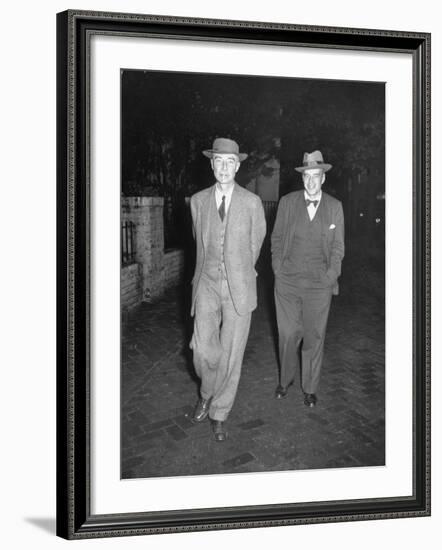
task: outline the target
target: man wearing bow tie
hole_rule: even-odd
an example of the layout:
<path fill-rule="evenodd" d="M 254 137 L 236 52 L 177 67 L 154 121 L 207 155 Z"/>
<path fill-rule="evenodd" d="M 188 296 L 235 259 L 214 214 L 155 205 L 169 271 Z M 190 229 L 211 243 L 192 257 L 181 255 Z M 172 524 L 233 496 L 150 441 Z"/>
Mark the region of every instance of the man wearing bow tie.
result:
<path fill-rule="evenodd" d="M 272 249 L 272 265 L 275 276 L 275 299 L 279 341 L 280 379 L 274 395 L 278 399 L 286 397 L 289 386 L 293 383 L 299 362 L 298 348 L 301 344 L 301 383 L 306 407 L 314 407 L 317 402 L 316 393 L 319 385 L 323 356 L 325 335 L 332 294 L 338 294 L 338 278 L 341 273 L 341 263 L 344 256 L 344 216 L 341 202 L 321 190 L 326 178 L 325 173 L 333 167 L 323 162 L 321 151 L 304 154 L 303 165 L 295 169 L 302 174 L 304 190 L 290 193 L 281 199 L 271 239 Z"/>
<path fill-rule="evenodd" d="M 194 331 L 191 343 L 195 370 L 201 381 L 200 396 L 193 415 L 194 422 L 203 422 L 208 416 L 212 422 L 215 441 L 224 441 L 227 436 L 225 423 L 234 401 L 239 381 L 243 357 L 249 331 L 252 311 L 257 307 L 256 278 L 255 266 L 266 231 L 266 225 L 262 203 L 259 197 L 235 183 L 235 175 L 247 154 L 239 152 L 237 142 L 224 138 L 216 138 L 212 148 L 202 152 L 210 160 L 216 183 L 191 197 L 191 209 L 197 253 L 193 287 L 191 313 L 194 317 Z"/>

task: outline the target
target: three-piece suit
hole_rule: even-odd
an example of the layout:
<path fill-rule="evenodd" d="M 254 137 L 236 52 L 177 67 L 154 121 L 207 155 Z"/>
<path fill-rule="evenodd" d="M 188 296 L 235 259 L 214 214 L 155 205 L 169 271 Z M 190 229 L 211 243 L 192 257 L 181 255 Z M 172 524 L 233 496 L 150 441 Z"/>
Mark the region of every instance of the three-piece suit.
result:
<path fill-rule="evenodd" d="M 272 265 L 275 276 L 275 301 L 279 338 L 280 386 L 286 387 L 293 382 L 299 363 L 298 349 L 302 340 L 301 365 L 301 383 L 303 391 L 307 394 L 315 394 L 319 383 L 322 365 L 325 335 L 332 294 L 338 294 L 338 278 L 341 273 L 341 265 L 344 254 L 344 216 L 341 202 L 323 192 L 314 217 L 310 219 L 307 209 L 304 189 L 289 194 L 281 198 L 271 238 L 272 254 Z"/>
<path fill-rule="evenodd" d="M 202 399 L 212 398 L 209 411 L 210 419 L 224 422 L 232 408 L 239 382 L 243 357 L 249 331 L 252 311 L 257 307 L 256 273 L 255 266 L 266 231 L 266 224 L 261 199 L 235 183 L 226 217 L 222 220 L 217 209 L 215 197 L 215 185 L 193 195 L 191 199 L 191 210 L 196 248 L 196 264 L 192 287 L 192 299 L 191 314 L 194 318 L 194 331 L 190 346 L 193 350 L 195 371 L 201 380 L 200 394 Z"/>

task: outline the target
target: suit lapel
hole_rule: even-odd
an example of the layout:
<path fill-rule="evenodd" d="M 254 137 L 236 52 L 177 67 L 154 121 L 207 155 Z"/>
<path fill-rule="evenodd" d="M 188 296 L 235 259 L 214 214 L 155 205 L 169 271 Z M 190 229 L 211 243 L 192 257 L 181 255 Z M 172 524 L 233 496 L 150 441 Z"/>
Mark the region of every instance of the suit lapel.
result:
<path fill-rule="evenodd" d="M 211 201 L 215 201 L 215 184 L 210 189 L 204 201 L 202 201 L 201 223 L 202 239 L 204 246 L 206 246 L 209 230 L 209 218 L 211 210 Z"/>
<path fill-rule="evenodd" d="M 329 202 L 328 197 L 323 191 L 321 202 L 319 206 L 319 210 L 317 214 L 320 216 L 319 220 L 321 224 L 322 244 L 324 252 L 328 261 L 329 255 L 329 245 L 328 241 L 329 223 L 330 218 L 329 213 Z"/>
<path fill-rule="evenodd" d="M 290 219 L 292 230 L 291 235 L 293 236 L 296 231 L 297 224 L 304 220 L 307 215 L 308 219 L 308 214 L 306 210 L 306 206 L 303 193 L 298 195 L 293 210 L 290 214 L 291 220 Z"/>
<path fill-rule="evenodd" d="M 240 219 L 241 201 L 241 190 L 238 185 L 239 184 L 235 183 L 227 216 L 226 224 L 227 222 L 226 231 L 226 245 L 230 234 L 235 231 L 235 226 Z"/>
<path fill-rule="evenodd" d="M 308 218 L 308 214 L 304 196 L 303 192 L 298 195 L 297 200 L 295 205 L 294 220 L 294 224 L 292 225 L 295 225 L 300 221 L 304 219 L 307 214 Z"/>
<path fill-rule="evenodd" d="M 285 222 L 285 227 L 286 227 L 283 252 L 283 257 L 287 256 L 293 238 L 295 233 L 297 223 L 298 223 L 304 213 L 302 209 L 305 205 L 302 194 L 298 195 L 294 194 L 293 199 L 288 204 Z"/>
<path fill-rule="evenodd" d="M 236 228 L 238 223 L 241 218 L 240 214 L 241 206 L 241 189 L 239 185 L 235 182 L 231 198 L 231 200 L 227 214 L 226 223 L 225 242 L 224 244 L 227 251 L 230 239 L 230 235 L 235 235 Z"/>
<path fill-rule="evenodd" d="M 325 236 L 327 232 L 327 226 L 326 228 L 327 223 L 328 215 L 327 216 L 328 204 L 327 196 L 323 191 L 322 193 L 322 197 L 319 205 L 318 206 L 318 210 L 316 214 L 318 217 L 319 221 L 321 225 L 321 232 L 323 236 Z"/>

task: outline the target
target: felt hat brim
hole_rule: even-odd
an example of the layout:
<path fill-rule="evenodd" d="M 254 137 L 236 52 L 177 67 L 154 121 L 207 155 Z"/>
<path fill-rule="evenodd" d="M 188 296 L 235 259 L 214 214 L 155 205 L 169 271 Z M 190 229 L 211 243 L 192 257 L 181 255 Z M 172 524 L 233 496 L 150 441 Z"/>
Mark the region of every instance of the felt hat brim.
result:
<path fill-rule="evenodd" d="M 248 154 L 242 153 L 237 153 L 230 151 L 220 150 L 208 149 L 210 150 L 205 150 L 201 153 L 208 158 L 212 158 L 216 154 L 231 154 L 236 155 L 239 159 L 240 163 L 248 157 Z"/>
<path fill-rule="evenodd" d="M 310 169 L 320 169 L 326 172 L 332 168 L 332 164 L 322 163 L 311 163 L 310 165 L 300 166 L 301 167 L 296 167 L 295 170 L 302 173 L 303 172 Z"/>

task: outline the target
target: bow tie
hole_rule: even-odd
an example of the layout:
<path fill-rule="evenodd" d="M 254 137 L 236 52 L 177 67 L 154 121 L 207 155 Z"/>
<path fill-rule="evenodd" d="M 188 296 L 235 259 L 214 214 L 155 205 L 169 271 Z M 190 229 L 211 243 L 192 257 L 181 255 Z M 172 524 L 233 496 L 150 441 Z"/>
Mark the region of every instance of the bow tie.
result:
<path fill-rule="evenodd" d="M 319 200 L 314 200 L 306 199 L 306 204 L 307 208 L 310 204 L 313 204 L 315 207 L 316 208 L 319 202 Z"/>

